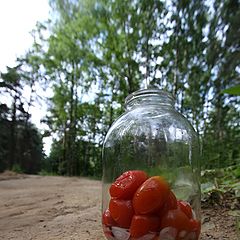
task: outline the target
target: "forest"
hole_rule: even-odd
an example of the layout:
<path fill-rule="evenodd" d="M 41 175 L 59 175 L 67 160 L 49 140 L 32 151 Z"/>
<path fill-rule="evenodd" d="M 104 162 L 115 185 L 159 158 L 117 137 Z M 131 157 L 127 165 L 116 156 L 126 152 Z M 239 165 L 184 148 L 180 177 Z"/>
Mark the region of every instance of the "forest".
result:
<path fill-rule="evenodd" d="M 31 32 L 34 42 L 26 54 L 16 59 L 16 66 L 8 67 L 6 72 L 0 72 L 0 93 L 7 101 L 0 100 L 0 173 L 6 169 L 31 174 L 50 174 L 74 176 L 87 176 L 100 177 L 102 169 L 101 150 L 104 138 L 113 121 L 124 111 L 124 99 L 132 92 L 145 87 L 157 87 L 171 92 L 176 98 L 176 107 L 192 124 L 200 137 L 202 157 L 201 162 L 202 169 L 235 169 L 236 177 L 240 177 L 240 40 L 240 4 L 238 0 L 189 1 L 129 0 L 50 0 L 51 14 L 47 22 L 39 22 Z M 29 110 L 32 105 L 41 99 L 40 88 L 44 91 L 51 88 L 52 96 L 44 100 L 48 109 L 46 116 L 41 120 L 47 127 L 41 132 L 32 122 Z M 54 140 L 48 157 L 43 151 L 43 139 L 50 136 Z M 30 98 L 26 99 L 24 89 L 30 90 Z"/>

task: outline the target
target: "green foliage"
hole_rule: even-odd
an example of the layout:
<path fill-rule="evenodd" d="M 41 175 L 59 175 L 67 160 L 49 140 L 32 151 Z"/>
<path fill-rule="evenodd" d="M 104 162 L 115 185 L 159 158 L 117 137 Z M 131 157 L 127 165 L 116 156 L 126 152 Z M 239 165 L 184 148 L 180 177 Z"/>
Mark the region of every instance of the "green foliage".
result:
<path fill-rule="evenodd" d="M 53 172 L 49 172 L 43 169 L 39 172 L 38 171 L 38 175 L 43 176 L 57 176 L 57 174 Z"/>
<path fill-rule="evenodd" d="M 240 167 L 236 168 L 233 172 L 236 178 L 240 179 Z"/>
<path fill-rule="evenodd" d="M 42 140 L 37 129 L 33 125 L 29 124 L 26 125 L 19 121 L 16 121 L 16 126 L 15 124 L 16 130 L 15 132 L 16 136 L 15 141 L 16 145 L 15 150 L 15 157 L 13 165 L 11 167 L 10 164 L 12 155 L 10 154 L 11 150 L 11 141 L 12 141 L 10 132 L 11 126 L 11 121 L 4 119 L 0 120 L 0 126 L 1 130 L 0 135 L 0 147 L 1 151 L 0 158 L 0 170 L 3 171 L 7 169 L 20 173 L 24 172 L 25 173 L 33 174 L 38 172 L 41 168 L 41 163 L 43 158 L 42 147 Z"/>
<path fill-rule="evenodd" d="M 206 170 L 202 171 L 202 178 L 201 176 L 202 182 L 202 197 L 203 201 L 213 201 L 213 203 L 217 203 L 219 204 L 221 200 L 223 200 L 225 196 L 230 194 L 231 195 L 235 198 L 239 198 L 240 196 L 240 186 L 239 177 L 240 169 L 240 165 L 235 165 L 237 166 L 233 166 L 225 168 L 209 170 Z"/>
<path fill-rule="evenodd" d="M 238 42 L 233 28 L 237 31 L 236 17 L 239 13 L 239 4 L 227 2 L 221 5 L 217 0 L 209 4 L 203 1 L 193 1 L 187 4 L 177 1 L 168 2 L 150 1 L 147 4 L 143 1 L 118 1 L 77 1 L 73 2 L 63 1 L 52 1 L 53 8 L 58 17 L 53 23 L 52 34 L 48 40 L 48 49 L 43 60 L 43 64 L 47 72 L 51 72 L 51 78 L 55 80 L 52 114 L 50 127 L 57 130 L 62 141 L 66 143 L 63 147 L 64 165 L 76 165 L 81 161 L 71 155 L 78 156 L 76 149 L 78 142 L 77 137 L 100 145 L 108 128 L 116 117 L 122 112 L 122 106 L 116 107 L 116 103 L 122 104 L 126 95 L 147 83 L 161 87 L 173 92 L 177 99 L 177 105 L 182 113 L 190 119 L 201 138 L 203 153 L 202 164 L 203 168 L 222 167 L 237 163 L 239 158 L 239 128 L 237 107 L 239 102 L 238 98 L 231 98 L 231 104 L 226 105 L 227 98 L 222 94 L 222 90 L 233 84 L 237 79 L 236 63 L 231 60 L 236 54 L 227 50 L 231 47 L 237 51 Z M 92 86 L 97 87 L 97 94 L 92 96 L 93 105 L 80 101 L 84 91 L 91 91 Z M 82 94 L 73 94 L 77 87 L 81 86 Z M 220 31 L 225 41 L 221 41 L 218 36 Z M 54 68 L 48 64 L 50 58 L 54 64 Z M 227 24 L 230 30 L 223 30 Z M 72 159 L 78 161 L 73 164 Z M 231 78 L 232 82 L 227 81 Z"/>
<path fill-rule="evenodd" d="M 30 116 L 28 111 L 31 104 L 31 102 L 24 101 L 23 86 L 26 86 L 30 82 L 25 82 L 26 78 L 22 69 L 21 68 L 21 64 L 13 68 L 8 67 L 6 73 L 1 73 L 1 86 L 0 91 L 2 95 L 8 98 L 8 103 L 0 103 L 0 171 L 4 171 L 6 169 L 12 170 L 17 172 L 36 173 L 40 170 L 43 156 L 42 147 L 42 139 L 37 129 L 29 122 Z"/>
<path fill-rule="evenodd" d="M 176 108 L 190 120 L 200 137 L 202 148 L 202 168 L 221 168 L 240 163 L 240 148 L 239 98 L 236 94 L 239 90 L 239 30 L 240 4 L 237 0 L 219 1 L 157 1 L 87 0 L 81 1 L 51 0 L 52 14 L 48 22 L 38 24 L 32 33 L 34 37 L 34 44 L 25 57 L 19 60 L 20 65 L 3 74 L 0 84 L 0 90 L 12 95 L 12 107 L 0 105 L 0 113 L 3 119 L 11 119 L 11 156 L 11 161 L 5 160 L 9 152 L 4 149 L 6 131 L 1 133 L 0 156 L 3 160 L 0 166 L 0 171 L 16 162 L 15 149 L 18 133 L 17 120 L 22 119 L 28 122 L 30 118 L 27 110 L 23 108 L 22 87 L 28 85 L 34 94 L 36 88 L 35 81 L 45 88 L 52 88 L 53 96 L 47 100 L 48 112 L 44 121 L 48 126 L 47 132 L 52 134 L 54 140 L 50 156 L 43 161 L 42 167 L 45 171 L 63 175 L 101 175 L 101 147 L 105 136 L 114 119 L 122 113 L 124 100 L 128 94 L 140 88 L 156 86 L 171 92 L 176 96 Z M 31 154 L 27 151 L 25 161 L 29 163 Z M 34 100 L 32 97 L 28 104 L 28 110 Z M 131 161 L 131 152 L 125 160 Z"/>
<path fill-rule="evenodd" d="M 14 164 L 11 170 L 14 172 L 19 173 L 23 173 L 23 171 L 20 165 L 16 163 L 17 164 Z"/>
<path fill-rule="evenodd" d="M 223 93 L 225 93 L 233 95 L 238 95 L 239 97 L 240 93 L 240 85 L 235 86 L 224 90 L 223 89 Z"/>

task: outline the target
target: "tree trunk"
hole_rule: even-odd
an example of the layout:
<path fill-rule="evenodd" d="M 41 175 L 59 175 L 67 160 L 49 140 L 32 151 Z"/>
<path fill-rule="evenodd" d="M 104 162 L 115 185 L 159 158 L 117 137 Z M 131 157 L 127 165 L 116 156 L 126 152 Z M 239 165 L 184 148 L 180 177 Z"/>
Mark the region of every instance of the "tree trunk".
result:
<path fill-rule="evenodd" d="M 9 169 L 11 170 L 13 166 L 16 162 L 15 156 L 16 148 L 16 105 L 17 97 L 16 93 L 15 93 L 13 105 L 12 114 L 11 128 L 10 137 L 10 142 L 11 146 L 10 151 L 10 156 Z"/>

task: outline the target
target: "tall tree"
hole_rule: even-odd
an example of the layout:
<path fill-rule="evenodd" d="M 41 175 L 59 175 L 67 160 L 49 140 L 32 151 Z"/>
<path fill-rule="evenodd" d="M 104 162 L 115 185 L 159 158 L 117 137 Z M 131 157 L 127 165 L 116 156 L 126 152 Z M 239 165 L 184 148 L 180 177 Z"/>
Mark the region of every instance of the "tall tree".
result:
<path fill-rule="evenodd" d="M 37 173 L 40 169 L 43 156 L 42 149 L 42 140 L 37 130 L 29 121 L 30 115 L 26 109 L 27 99 L 24 98 L 23 91 L 24 86 L 26 86 L 21 68 L 21 64 L 12 68 L 8 67 L 6 73 L 1 73 L 0 89 L 2 94 L 8 99 L 5 103 L 1 103 L 0 128 L 1 128 L 0 147 L 1 151 L 0 158 L 0 170 L 10 169 L 10 170 L 17 166 L 23 171 L 27 173 Z"/>
<path fill-rule="evenodd" d="M 124 98 L 130 93 L 142 87 L 155 85 L 164 88 L 173 93 L 176 97 L 178 109 L 190 120 L 201 137 L 205 159 L 209 158 L 213 165 L 226 159 L 226 154 L 221 150 L 223 145 L 229 141 L 229 135 L 233 138 L 229 143 L 227 153 L 229 159 L 237 158 L 238 150 L 234 150 L 234 155 L 230 149 L 237 141 L 237 111 L 239 104 L 238 98 L 233 96 L 228 98 L 222 94 L 222 90 L 236 84 L 239 79 L 239 45 L 238 39 L 239 29 L 237 22 L 239 14 L 239 3 L 235 0 L 229 0 L 224 2 L 217 0 L 211 2 L 203 1 L 126 1 L 114 0 L 108 1 L 102 0 L 98 1 L 90 0 L 81 1 L 67 0 L 61 1 L 51 1 L 52 10 L 52 20 L 45 24 L 38 24 L 35 33 L 35 43 L 28 57 L 30 66 L 36 66 L 32 70 L 36 75 L 36 79 L 44 79 L 46 84 L 53 89 L 53 96 L 50 100 L 49 112 L 47 119 L 49 126 L 55 134 L 55 139 L 52 152 L 59 165 L 64 167 L 68 175 L 81 174 L 86 174 L 93 171 L 88 170 L 100 165 L 100 147 L 108 128 L 114 120 L 123 110 Z M 56 148 L 60 148 L 60 153 L 56 155 Z M 48 36 L 44 32 L 47 28 Z"/>

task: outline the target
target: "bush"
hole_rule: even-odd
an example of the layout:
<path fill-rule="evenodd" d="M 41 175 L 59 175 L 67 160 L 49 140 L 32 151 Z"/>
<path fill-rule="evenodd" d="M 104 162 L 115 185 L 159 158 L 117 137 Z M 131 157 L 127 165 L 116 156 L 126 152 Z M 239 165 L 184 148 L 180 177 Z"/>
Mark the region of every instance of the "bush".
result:
<path fill-rule="evenodd" d="M 20 165 L 18 164 L 14 164 L 12 168 L 12 171 L 16 173 L 23 173 L 23 171 Z"/>

